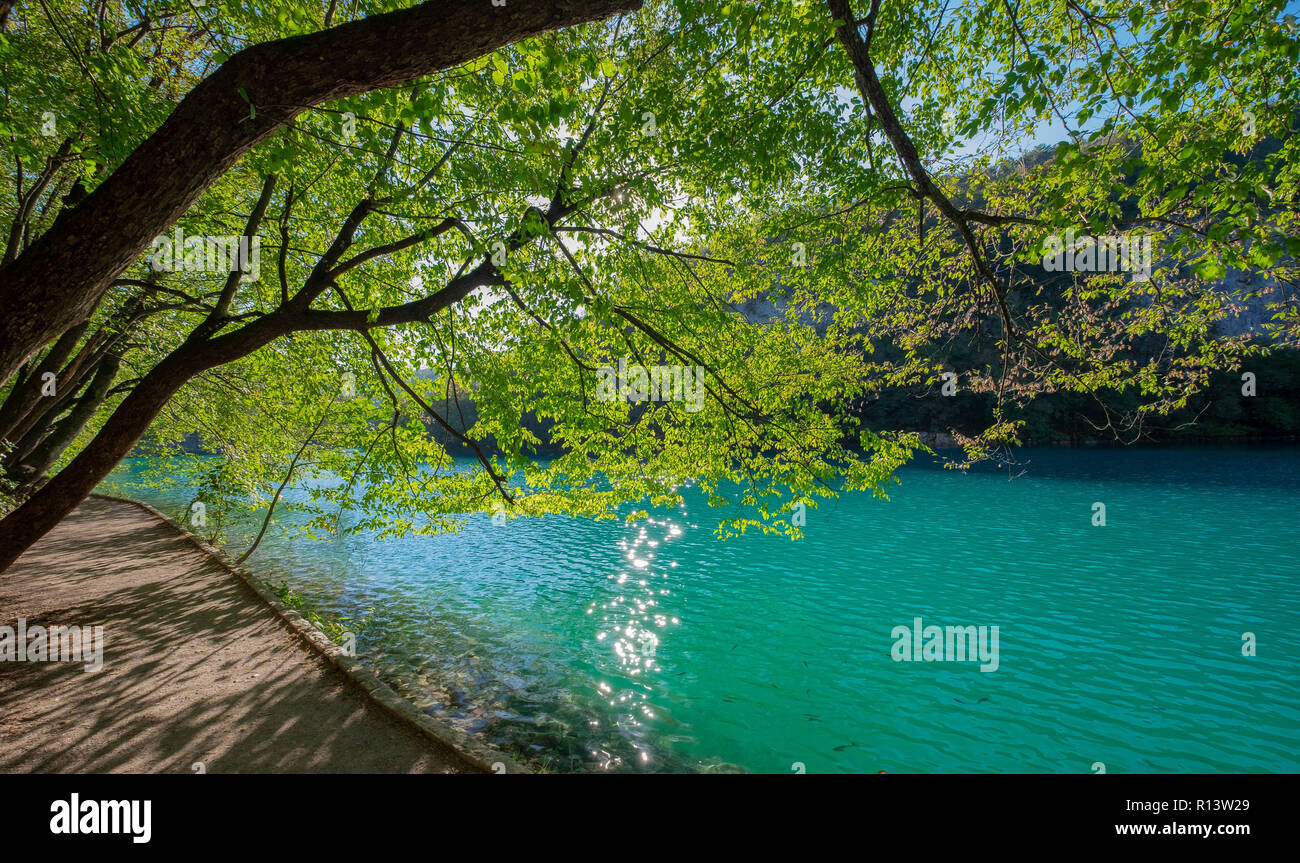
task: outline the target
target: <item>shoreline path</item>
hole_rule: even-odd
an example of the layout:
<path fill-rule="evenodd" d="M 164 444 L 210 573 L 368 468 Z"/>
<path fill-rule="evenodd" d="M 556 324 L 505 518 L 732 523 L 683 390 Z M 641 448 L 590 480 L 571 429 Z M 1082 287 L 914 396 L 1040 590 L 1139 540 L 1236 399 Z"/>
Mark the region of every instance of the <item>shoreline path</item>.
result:
<path fill-rule="evenodd" d="M 479 772 L 453 750 L 440 746 L 384 709 L 330 662 L 303 643 L 271 607 L 238 578 L 157 517 L 127 503 L 91 497 L 0 576 L 0 625 L 15 627 L 20 617 L 29 625 L 104 626 L 103 669 L 86 673 L 81 662 L 0 662 L 0 773 L 192 773 L 198 761 L 206 773 L 358 773 Z"/>

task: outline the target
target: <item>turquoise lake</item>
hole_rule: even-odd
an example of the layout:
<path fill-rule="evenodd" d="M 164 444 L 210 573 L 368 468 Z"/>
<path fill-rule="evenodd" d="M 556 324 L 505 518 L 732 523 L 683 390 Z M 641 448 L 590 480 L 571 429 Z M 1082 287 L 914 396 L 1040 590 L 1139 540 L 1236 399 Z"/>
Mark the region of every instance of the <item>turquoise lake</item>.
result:
<path fill-rule="evenodd" d="M 1300 772 L 1300 452 L 1293 448 L 1212 448 L 1018 449 L 1015 467 L 991 465 L 965 475 L 918 463 L 902 470 L 888 501 L 850 493 L 808 511 L 804 540 L 757 536 L 718 541 L 712 530 L 729 511 L 711 509 L 692 491 L 683 509 L 660 511 L 638 525 L 552 517 L 495 524 L 475 514 L 460 534 L 379 541 L 364 535 L 319 542 L 272 530 L 248 565 L 269 582 L 285 582 L 318 612 L 359 621 L 358 655 L 418 706 L 550 771 L 949 772 L 1100 772 L 1237 772 Z M 894 661 L 894 628 L 998 626 L 997 670 L 981 672 L 979 661 Z M 116 489 L 179 517 L 190 490 L 144 491 L 128 484 L 138 467 L 129 462 L 113 476 Z M 1105 504 L 1106 526 L 1093 526 L 1096 502 Z M 1242 655 L 1247 632 L 1258 655 Z M 237 535 L 229 549 L 241 553 L 247 540 Z"/>

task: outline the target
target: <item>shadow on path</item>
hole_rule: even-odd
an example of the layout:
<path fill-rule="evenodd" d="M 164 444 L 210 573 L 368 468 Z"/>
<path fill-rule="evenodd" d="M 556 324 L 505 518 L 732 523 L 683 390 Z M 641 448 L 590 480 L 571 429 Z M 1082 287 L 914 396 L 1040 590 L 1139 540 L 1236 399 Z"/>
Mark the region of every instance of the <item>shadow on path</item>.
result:
<path fill-rule="evenodd" d="M 14 626 L 20 616 L 30 625 L 104 626 L 103 669 L 89 674 L 79 662 L 0 662 L 0 772 L 190 772 L 197 761 L 210 773 L 269 772 L 471 772 L 472 766 L 388 713 L 324 659 L 304 646 L 253 591 L 162 522 L 129 504 L 91 498 L 0 576 L 0 625 Z"/>

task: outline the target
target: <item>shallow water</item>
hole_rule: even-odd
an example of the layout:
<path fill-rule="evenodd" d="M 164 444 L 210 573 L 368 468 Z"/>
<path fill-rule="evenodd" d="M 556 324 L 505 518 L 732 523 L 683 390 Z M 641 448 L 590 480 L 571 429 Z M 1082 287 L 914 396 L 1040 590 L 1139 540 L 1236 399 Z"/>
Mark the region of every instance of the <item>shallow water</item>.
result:
<path fill-rule="evenodd" d="M 759 772 L 1091 772 L 1099 761 L 1108 773 L 1300 771 L 1300 545 L 1294 528 L 1300 505 L 1300 451 L 1290 449 L 1198 449 L 1020 450 L 1017 467 L 960 474 L 924 466 L 906 467 L 888 502 L 853 493 L 809 510 L 804 540 L 756 536 L 720 541 L 711 534 L 721 512 L 688 491 L 686 507 L 636 525 L 552 517 L 495 524 L 476 514 L 460 534 L 376 542 L 366 535 L 319 542 L 272 532 L 248 563 L 270 581 L 285 580 L 317 610 L 359 621 L 358 654 L 418 705 L 552 770 L 743 770 Z M 980 661 L 894 661 L 894 627 L 911 628 L 917 616 L 928 626 L 998 626 L 997 670 L 982 672 Z M 174 514 L 190 498 L 184 488 L 155 492 L 119 487 Z M 1258 656 L 1243 657 L 1243 633 L 1254 633 Z M 1093 526 L 1093 503 L 1106 504 L 1106 526 Z M 128 462 L 114 478 L 129 481 L 137 468 Z"/>

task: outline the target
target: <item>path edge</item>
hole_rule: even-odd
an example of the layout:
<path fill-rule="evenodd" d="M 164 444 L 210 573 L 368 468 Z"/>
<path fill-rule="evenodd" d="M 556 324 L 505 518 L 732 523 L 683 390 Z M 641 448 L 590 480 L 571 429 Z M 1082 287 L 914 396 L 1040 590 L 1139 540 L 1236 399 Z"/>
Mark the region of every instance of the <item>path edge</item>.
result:
<path fill-rule="evenodd" d="M 312 651 L 321 656 L 337 669 L 367 697 L 400 721 L 413 726 L 423 735 L 485 773 L 501 772 L 493 765 L 503 765 L 507 773 L 524 774 L 532 772 L 510 757 L 479 742 L 469 735 L 424 713 L 354 658 L 346 654 L 342 646 L 334 642 L 302 615 L 284 603 L 258 578 L 245 568 L 236 566 L 225 551 L 205 541 L 151 505 L 137 500 L 95 492 L 88 497 L 133 505 L 158 519 L 181 535 L 200 551 L 253 590 L 291 632 Z"/>

